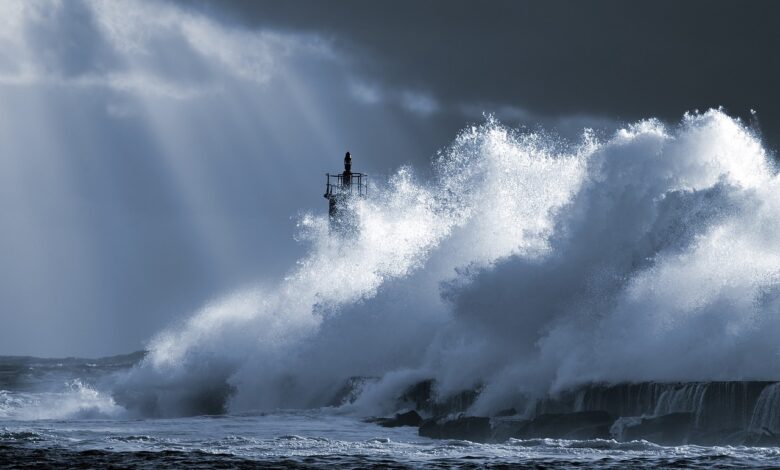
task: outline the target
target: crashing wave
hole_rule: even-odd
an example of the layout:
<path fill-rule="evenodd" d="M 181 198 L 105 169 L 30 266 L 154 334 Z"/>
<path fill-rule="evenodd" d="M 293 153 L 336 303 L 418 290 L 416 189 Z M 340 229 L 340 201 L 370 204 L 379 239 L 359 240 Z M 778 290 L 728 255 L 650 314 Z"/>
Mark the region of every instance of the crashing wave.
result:
<path fill-rule="evenodd" d="M 299 239 L 311 245 L 308 255 L 279 283 L 229 295 L 153 339 L 147 359 L 117 385 L 117 401 L 144 414 L 169 415 L 326 405 L 350 377 L 376 377 L 348 407 L 365 415 L 388 412 L 399 392 L 424 379 L 435 379 L 440 394 L 481 388 L 472 411 L 487 414 L 508 407 L 518 395 L 540 396 L 590 383 L 768 380 L 780 378 L 777 362 L 757 360 L 779 354 L 780 302 L 779 181 L 770 157 L 753 131 L 718 109 L 701 114 L 688 114 L 677 127 L 650 120 L 635 123 L 602 140 L 586 129 L 580 142 L 571 144 L 547 133 L 512 131 L 490 117 L 484 124 L 467 128 L 434 160 L 434 177 L 424 182 L 404 167 L 354 206 L 360 229 L 354 237 L 328 237 L 326 215 L 304 215 L 299 224 Z M 681 401 L 696 400 L 696 391 L 669 392 L 657 405 L 673 411 Z"/>

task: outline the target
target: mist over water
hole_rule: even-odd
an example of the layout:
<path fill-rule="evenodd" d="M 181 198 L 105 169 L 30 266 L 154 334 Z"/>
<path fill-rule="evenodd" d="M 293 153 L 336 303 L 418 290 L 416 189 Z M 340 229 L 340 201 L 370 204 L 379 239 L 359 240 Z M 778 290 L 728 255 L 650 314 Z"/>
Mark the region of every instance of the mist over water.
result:
<path fill-rule="evenodd" d="M 308 254 L 278 283 L 237 291 L 209 304 L 187 320 L 154 337 L 147 360 L 120 380 L 114 391 L 118 402 L 132 411 L 154 415 L 326 406 L 350 376 L 378 377 L 346 411 L 374 415 L 392 411 L 397 395 L 416 381 L 433 377 L 440 397 L 476 386 L 483 389 L 472 411 L 484 413 L 516 405 L 520 396 L 535 396 L 590 382 L 779 379 L 780 260 L 778 178 L 770 156 L 750 128 L 719 110 L 685 116 L 678 125 L 666 125 L 654 119 L 635 123 L 603 139 L 585 129 L 581 141 L 570 144 L 550 133 L 511 130 L 490 117 L 481 125 L 465 128 L 433 161 L 434 178 L 421 181 L 412 168 L 401 168 L 387 182 L 374 179 L 369 198 L 355 203 L 358 231 L 343 237 L 328 233 L 326 210 L 300 217 L 298 239 L 309 246 Z"/>

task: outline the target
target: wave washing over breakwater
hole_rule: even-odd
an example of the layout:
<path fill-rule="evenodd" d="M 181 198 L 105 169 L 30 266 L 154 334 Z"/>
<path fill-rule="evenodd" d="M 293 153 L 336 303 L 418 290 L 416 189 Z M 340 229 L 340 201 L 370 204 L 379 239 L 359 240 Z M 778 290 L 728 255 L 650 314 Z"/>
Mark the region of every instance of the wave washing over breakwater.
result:
<path fill-rule="evenodd" d="M 417 180 L 411 168 L 403 168 L 370 192 L 374 196 L 357 204 L 359 230 L 351 237 L 328 236 L 325 215 L 307 215 L 301 218 L 299 238 L 312 249 L 279 284 L 235 293 L 212 303 L 184 323 L 154 338 L 148 358 L 116 387 L 115 399 L 132 412 L 160 416 L 328 405 L 349 377 L 375 377 L 350 406 L 355 413 L 380 415 L 394 411 L 395 397 L 412 384 L 432 378 L 441 397 L 468 389 L 482 390 L 469 411 L 486 415 L 516 405 L 517 396 L 542 396 L 590 383 L 776 380 L 780 375 L 780 362 L 759 358 L 776 358 L 780 352 L 780 300 L 779 181 L 774 163 L 753 131 L 719 110 L 688 115 L 675 127 L 651 119 L 631 125 L 603 139 L 586 130 L 580 142 L 571 145 L 543 132 L 516 132 L 492 119 L 464 130 L 434 161 L 434 177 L 428 181 Z"/>
<path fill-rule="evenodd" d="M 577 145 L 567 145 L 541 133 L 515 133 L 492 120 L 466 130 L 436 159 L 433 181 L 417 181 L 409 168 L 402 169 L 358 206 L 359 231 L 353 239 L 328 236 L 325 216 L 304 216 L 299 238 L 311 244 L 310 254 L 278 285 L 236 293 L 212 304 L 183 324 L 155 338 L 148 359 L 118 389 L 118 399 L 129 408 L 163 416 L 261 408 L 321 406 L 351 376 L 382 377 L 354 404 L 368 413 L 382 413 L 387 398 L 422 378 L 434 378 L 443 394 L 479 386 L 483 389 L 474 410 L 489 412 L 508 406 L 517 394 L 541 394 L 591 382 L 742 380 L 772 380 L 780 376 L 779 363 L 756 359 L 777 357 L 780 347 L 775 338 L 780 328 L 778 277 L 780 270 L 778 179 L 766 151 L 746 127 L 719 111 L 689 116 L 673 128 L 651 120 L 628 126 L 603 142 L 587 132 Z"/>

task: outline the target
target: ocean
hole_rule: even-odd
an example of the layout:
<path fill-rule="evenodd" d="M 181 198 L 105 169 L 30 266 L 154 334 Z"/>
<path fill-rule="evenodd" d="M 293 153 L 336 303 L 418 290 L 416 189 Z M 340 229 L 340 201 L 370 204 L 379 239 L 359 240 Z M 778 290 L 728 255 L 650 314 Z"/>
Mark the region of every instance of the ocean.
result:
<path fill-rule="evenodd" d="M 643 440 L 620 442 L 613 440 L 513 439 L 501 444 L 476 443 L 464 440 L 437 440 L 418 436 L 416 427 L 383 428 L 341 407 L 233 413 L 174 418 L 152 418 L 132 417 L 101 388 L 118 374 L 124 373 L 140 359 L 140 354 L 95 360 L 0 357 L 0 468 L 105 468 L 110 467 L 133 468 L 478 468 L 761 468 L 780 467 L 780 448 L 736 446 L 661 446 Z"/>

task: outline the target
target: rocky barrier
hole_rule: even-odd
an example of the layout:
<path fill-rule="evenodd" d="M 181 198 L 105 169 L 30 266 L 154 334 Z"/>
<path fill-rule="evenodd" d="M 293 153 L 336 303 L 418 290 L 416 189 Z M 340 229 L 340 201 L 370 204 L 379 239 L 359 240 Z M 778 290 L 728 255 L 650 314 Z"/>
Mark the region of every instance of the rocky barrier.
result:
<path fill-rule="evenodd" d="M 443 397 L 437 396 L 434 381 L 423 381 L 409 388 L 398 398 L 399 407 L 408 410 L 393 417 L 376 420 L 379 425 L 406 425 L 419 426 L 419 435 L 439 439 L 461 439 L 482 442 L 504 442 L 510 439 L 553 438 L 562 439 L 614 439 L 620 441 L 645 440 L 664 445 L 694 444 L 705 445 L 780 445 L 780 383 L 764 381 L 739 381 L 672 383 L 592 384 L 539 399 L 518 398 L 517 412 L 515 408 L 504 410 L 491 416 L 475 416 L 468 413 L 479 393 L 478 389 Z"/>

